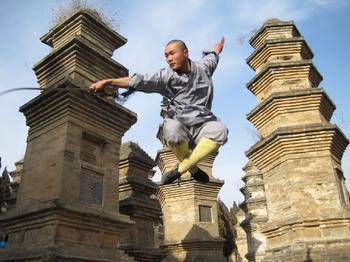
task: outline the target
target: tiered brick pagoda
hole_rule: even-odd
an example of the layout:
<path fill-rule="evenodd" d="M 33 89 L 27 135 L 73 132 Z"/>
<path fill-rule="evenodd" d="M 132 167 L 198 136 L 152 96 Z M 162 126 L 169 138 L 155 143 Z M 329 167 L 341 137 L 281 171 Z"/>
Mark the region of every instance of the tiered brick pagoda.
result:
<path fill-rule="evenodd" d="M 265 189 L 268 221 L 261 230 L 266 238 L 266 255 L 263 261 L 350 261 L 350 220 L 349 195 L 344 183 L 344 177 L 341 166 L 342 155 L 348 144 L 348 140 L 336 125 L 329 122 L 335 107 L 323 89 L 318 86 L 322 77 L 312 62 L 313 53 L 293 23 L 270 19 L 254 34 L 250 41 L 255 50 L 246 62 L 256 71 L 256 76 L 247 84 L 248 88 L 258 98 L 258 105 L 247 116 L 257 129 L 262 139 L 249 149 L 246 154 L 262 173 Z"/>
<path fill-rule="evenodd" d="M 43 90 L 41 94 L 22 106 L 20 110 L 25 115 L 29 129 L 27 144 L 16 207 L 0 217 L 0 223 L 9 234 L 8 247 L 0 253 L 0 261 L 135 261 L 117 248 L 123 233 L 133 223 L 128 216 L 119 213 L 118 188 L 118 167 L 121 138 L 136 120 L 136 115 L 113 101 L 88 92 L 87 88 L 91 82 L 102 78 L 124 76 L 128 73 L 126 69 L 111 59 L 112 51 L 125 43 L 127 40 L 109 28 L 94 15 L 88 12 L 80 11 L 52 29 L 49 33 L 42 37 L 43 42 L 53 47 L 53 51 L 34 67 L 40 85 Z"/>
<path fill-rule="evenodd" d="M 240 208 L 239 207 L 235 214 L 236 220 L 237 218 L 237 222 L 234 226 L 234 227 L 236 231 L 236 236 L 235 240 L 236 248 L 235 252 L 231 255 L 231 259 L 235 262 L 247 262 L 246 254 L 248 253 L 248 249 L 247 234 L 243 228 L 242 229 L 241 223 L 246 219 L 246 215 L 244 211 Z"/>
<path fill-rule="evenodd" d="M 130 217 L 135 223 L 123 237 L 121 245 L 124 250 L 138 261 L 143 262 L 150 262 L 161 261 L 164 257 L 159 247 L 162 240 L 162 229 L 161 208 L 158 201 L 153 194 L 157 191 L 158 185 L 151 180 L 155 172 L 153 169 L 157 164 L 135 143 L 131 142 L 127 142 L 121 145 L 119 168 L 120 173 L 119 182 L 119 198 L 120 212 Z"/>
<path fill-rule="evenodd" d="M 248 261 L 261 261 L 265 254 L 266 243 L 266 239 L 264 235 L 261 231 L 261 226 L 267 222 L 267 213 L 265 191 L 262 173 L 260 171 L 254 164 L 252 161 L 249 161 L 247 165 L 242 169 L 247 173 L 242 179 L 246 185 L 240 189 L 246 199 L 239 205 L 245 213 L 245 219 L 241 222 L 241 226 L 243 227 L 247 235 L 248 253 L 244 255 L 246 255 Z"/>
<path fill-rule="evenodd" d="M 223 255 L 223 239 L 219 237 L 218 222 L 217 199 L 219 190 L 223 184 L 222 180 L 215 179 L 212 175 L 212 165 L 215 155 L 210 155 L 198 165 L 209 174 L 211 180 L 207 183 L 200 183 L 192 179 L 189 172 L 183 175 L 180 183 L 173 183 L 159 186 L 157 196 L 161 205 L 163 214 L 164 234 L 164 243 L 161 247 L 167 255 L 164 261 L 199 261 L 203 262 L 222 261 L 226 261 Z M 156 159 L 158 166 L 163 173 L 172 169 L 179 163 L 176 157 L 165 144 L 164 148 L 158 152 Z M 161 128 L 158 133 L 158 138 L 163 142 Z"/>

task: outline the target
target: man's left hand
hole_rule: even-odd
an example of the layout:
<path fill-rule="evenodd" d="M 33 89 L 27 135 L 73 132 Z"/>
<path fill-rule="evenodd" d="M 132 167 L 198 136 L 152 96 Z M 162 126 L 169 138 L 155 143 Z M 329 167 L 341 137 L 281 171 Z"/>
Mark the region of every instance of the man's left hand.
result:
<path fill-rule="evenodd" d="M 217 55 L 218 55 L 222 52 L 224 45 L 225 39 L 226 38 L 222 37 L 219 43 L 215 44 L 214 50 Z"/>

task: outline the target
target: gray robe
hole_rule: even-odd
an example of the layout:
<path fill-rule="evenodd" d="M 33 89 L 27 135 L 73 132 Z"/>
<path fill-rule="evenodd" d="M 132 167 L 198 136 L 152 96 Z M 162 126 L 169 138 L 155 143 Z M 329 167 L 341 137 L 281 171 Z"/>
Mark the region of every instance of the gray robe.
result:
<path fill-rule="evenodd" d="M 185 135 L 190 137 L 185 140 L 192 140 L 197 133 L 202 124 L 209 122 L 218 122 L 217 127 L 220 139 L 219 144 L 226 143 L 228 130 L 217 118 L 211 111 L 213 96 L 213 87 L 212 76 L 217 66 L 219 60 L 219 56 L 213 52 L 208 52 L 197 62 L 191 61 L 191 70 L 190 74 L 180 74 L 169 67 L 163 68 L 151 74 L 134 74 L 131 79 L 130 87 L 137 91 L 141 91 L 147 93 L 159 93 L 164 97 L 162 109 L 165 113 L 165 124 L 169 123 L 174 121 L 166 121 L 168 118 L 179 122 L 184 125 L 184 129 L 189 131 L 182 134 L 178 134 L 176 140 L 184 140 Z M 164 130 L 173 130 L 174 124 L 169 128 L 164 128 Z M 181 133 L 181 130 L 174 130 L 174 133 Z"/>
<path fill-rule="evenodd" d="M 133 75 L 130 87 L 134 88 L 138 91 L 149 93 L 158 93 L 165 97 L 166 101 L 163 107 L 168 117 L 179 121 L 187 126 L 190 126 L 212 120 L 216 120 L 216 118 L 211 111 L 213 96 L 213 84 L 211 78 L 218 64 L 219 56 L 213 53 L 209 53 L 203 57 L 200 61 L 196 62 L 191 61 L 191 71 L 189 75 L 184 74 L 180 74 L 173 70 L 169 67 L 163 68 L 152 74 L 144 74 L 146 75 L 137 74 Z"/>

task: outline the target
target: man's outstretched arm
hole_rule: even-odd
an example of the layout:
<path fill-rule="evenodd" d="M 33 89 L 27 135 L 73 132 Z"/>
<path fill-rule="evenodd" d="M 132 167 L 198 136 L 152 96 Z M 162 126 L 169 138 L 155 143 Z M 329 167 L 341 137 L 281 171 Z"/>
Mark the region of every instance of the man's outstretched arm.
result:
<path fill-rule="evenodd" d="M 96 92 L 108 86 L 116 88 L 127 88 L 125 89 L 132 88 L 138 91 L 149 93 L 158 93 L 163 94 L 166 83 L 165 85 L 166 80 L 169 76 L 164 73 L 165 69 L 161 69 L 156 72 L 151 74 L 135 74 L 131 77 L 127 77 L 107 79 L 102 80 L 92 84 L 89 89 L 93 92 Z"/>
<path fill-rule="evenodd" d="M 107 86 L 109 86 L 117 88 L 129 88 L 131 80 L 131 77 L 124 77 L 120 78 L 106 79 L 91 84 L 90 89 L 92 92 L 96 92 L 100 90 L 102 90 Z"/>
<path fill-rule="evenodd" d="M 223 36 L 220 41 L 214 45 L 214 50 L 207 51 L 203 51 L 203 56 L 201 60 L 198 61 L 204 66 L 204 67 L 207 72 L 208 75 L 212 76 L 218 64 L 219 60 L 219 54 L 222 52 L 224 45 L 225 40 Z"/>

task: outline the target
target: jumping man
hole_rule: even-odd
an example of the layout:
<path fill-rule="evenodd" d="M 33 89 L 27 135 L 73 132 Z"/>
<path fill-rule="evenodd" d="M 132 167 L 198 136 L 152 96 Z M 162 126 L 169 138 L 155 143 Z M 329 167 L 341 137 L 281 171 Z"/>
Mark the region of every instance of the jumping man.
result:
<path fill-rule="evenodd" d="M 210 180 L 207 174 L 196 166 L 198 162 L 210 154 L 217 151 L 221 145 L 225 144 L 227 140 L 228 129 L 211 111 L 213 95 L 213 87 L 212 76 L 217 66 L 219 59 L 219 55 L 222 51 L 224 46 L 224 37 L 220 42 L 214 45 L 214 51 L 203 52 L 203 56 L 197 63 L 189 59 L 189 52 L 184 42 L 180 40 L 173 40 L 168 43 L 165 48 L 165 57 L 169 67 L 163 68 L 152 74 L 134 74 L 133 76 L 113 79 L 106 79 L 95 83 L 90 86 L 91 91 L 95 92 L 102 89 L 107 86 L 119 88 L 129 88 L 147 93 L 160 93 L 164 98 L 163 112 L 165 112 L 163 126 L 163 137 L 166 143 L 179 160 L 180 164 L 172 170 L 163 174 L 161 181 L 162 184 L 168 184 L 180 178 L 186 171 L 190 172 L 193 178 L 202 182 Z"/>

